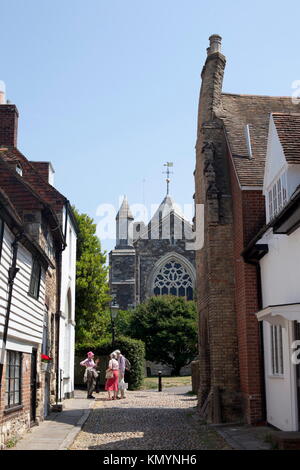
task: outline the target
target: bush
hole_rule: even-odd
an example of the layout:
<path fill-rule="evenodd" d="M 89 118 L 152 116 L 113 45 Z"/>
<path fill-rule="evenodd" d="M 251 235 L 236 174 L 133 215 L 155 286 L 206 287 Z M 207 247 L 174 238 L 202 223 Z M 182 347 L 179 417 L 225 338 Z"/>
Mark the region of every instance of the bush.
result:
<path fill-rule="evenodd" d="M 119 336 L 115 341 L 115 349 L 119 349 L 124 356 L 131 362 L 131 369 L 129 373 L 127 371 L 128 382 L 130 390 L 137 390 L 141 385 L 144 377 L 145 363 L 145 347 L 143 341 L 123 336 Z M 96 356 L 108 356 L 112 351 L 111 339 L 105 338 L 99 341 L 77 344 L 76 347 L 76 355 L 84 357 L 88 351 L 92 350 Z"/>

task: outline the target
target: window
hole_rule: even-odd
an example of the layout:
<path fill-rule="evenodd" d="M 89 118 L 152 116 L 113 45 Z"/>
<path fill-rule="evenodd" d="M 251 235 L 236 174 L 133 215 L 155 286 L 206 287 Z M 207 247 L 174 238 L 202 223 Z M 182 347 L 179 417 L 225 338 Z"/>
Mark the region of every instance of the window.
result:
<path fill-rule="evenodd" d="M 41 267 L 37 260 L 34 259 L 32 269 L 30 284 L 29 290 L 29 294 L 35 298 L 38 299 L 39 295 L 40 279 L 41 275 Z"/>
<path fill-rule="evenodd" d="M 287 192 L 286 173 L 284 173 L 273 185 L 268 192 L 268 211 L 269 221 L 273 219 L 281 210 L 287 202 Z"/>
<path fill-rule="evenodd" d="M 191 277 L 183 265 L 175 260 L 171 260 L 166 263 L 159 271 L 154 280 L 154 295 L 172 295 L 185 297 L 189 300 L 193 300 L 193 282 Z"/>
<path fill-rule="evenodd" d="M 42 350 L 42 354 L 48 355 L 49 351 L 48 345 L 49 341 L 48 319 L 48 311 L 45 311 L 44 317 L 43 328 L 43 333 Z"/>
<path fill-rule="evenodd" d="M 20 164 L 17 164 L 16 167 L 16 172 L 21 176 L 23 176 L 23 172 L 22 168 Z"/>
<path fill-rule="evenodd" d="M 22 368 L 22 353 L 13 351 L 7 351 L 6 356 L 6 383 L 5 404 L 6 408 L 12 408 L 21 404 L 21 390 Z"/>
<path fill-rule="evenodd" d="M 283 351 L 282 330 L 281 326 L 270 325 L 271 331 L 271 370 L 273 375 L 284 375 L 283 355 Z"/>

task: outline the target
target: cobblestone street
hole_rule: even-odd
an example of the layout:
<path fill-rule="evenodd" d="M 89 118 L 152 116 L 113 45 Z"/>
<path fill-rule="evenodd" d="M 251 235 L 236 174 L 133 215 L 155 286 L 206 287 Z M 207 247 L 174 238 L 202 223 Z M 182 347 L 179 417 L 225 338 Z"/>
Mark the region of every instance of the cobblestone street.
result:
<path fill-rule="evenodd" d="M 213 449 L 230 449 L 229 445 L 213 430 L 202 424 L 196 412 L 196 397 L 187 394 L 186 390 L 174 389 L 159 393 L 155 391 L 144 391 L 128 392 L 126 400 L 108 401 L 106 392 L 98 393 L 94 408 L 84 427 L 70 449 L 95 450 L 190 450 Z"/>

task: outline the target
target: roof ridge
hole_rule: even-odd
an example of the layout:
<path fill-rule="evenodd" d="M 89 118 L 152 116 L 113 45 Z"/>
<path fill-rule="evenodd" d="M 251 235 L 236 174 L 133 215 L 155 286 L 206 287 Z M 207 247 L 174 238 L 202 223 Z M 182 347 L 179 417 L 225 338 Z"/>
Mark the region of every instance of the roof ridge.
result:
<path fill-rule="evenodd" d="M 222 97 L 223 95 L 228 96 L 232 96 L 247 97 L 251 98 L 249 97 L 265 98 L 278 99 L 282 98 L 284 99 L 288 99 L 292 100 L 291 96 L 284 96 L 278 95 L 280 96 L 268 95 L 250 94 L 244 94 L 234 93 L 222 92 Z"/>

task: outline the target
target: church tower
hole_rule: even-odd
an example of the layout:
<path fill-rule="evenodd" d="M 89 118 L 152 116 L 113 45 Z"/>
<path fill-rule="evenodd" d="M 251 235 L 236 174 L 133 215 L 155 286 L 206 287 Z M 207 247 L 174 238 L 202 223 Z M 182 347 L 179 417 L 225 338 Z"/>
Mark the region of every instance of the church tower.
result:
<path fill-rule="evenodd" d="M 125 196 L 122 203 L 116 218 L 116 244 L 115 249 L 111 251 L 109 256 L 110 274 L 110 292 L 115 297 L 115 301 L 121 310 L 126 310 L 131 307 L 135 307 L 135 292 L 136 288 L 135 281 L 135 250 L 133 247 L 133 243 L 131 234 L 131 230 L 134 219 L 128 203 L 127 197 Z"/>
<path fill-rule="evenodd" d="M 131 247 L 132 249 L 132 240 L 130 236 L 131 227 L 133 223 L 134 219 L 129 206 L 128 201 L 125 195 L 122 204 L 116 217 L 116 248 L 120 248 L 119 249 Z"/>

